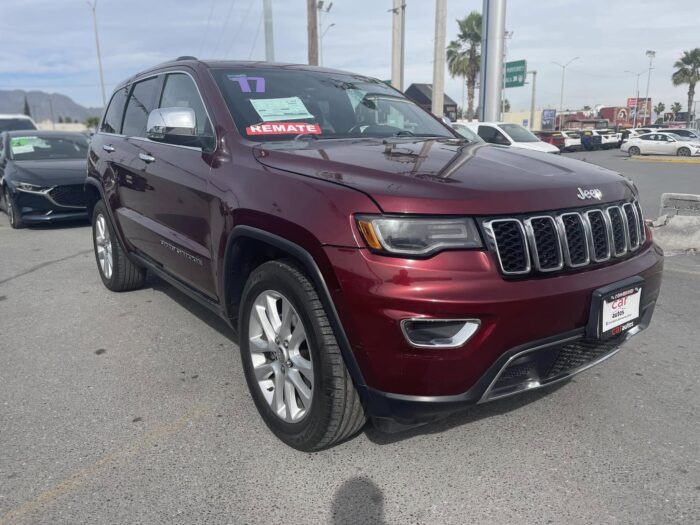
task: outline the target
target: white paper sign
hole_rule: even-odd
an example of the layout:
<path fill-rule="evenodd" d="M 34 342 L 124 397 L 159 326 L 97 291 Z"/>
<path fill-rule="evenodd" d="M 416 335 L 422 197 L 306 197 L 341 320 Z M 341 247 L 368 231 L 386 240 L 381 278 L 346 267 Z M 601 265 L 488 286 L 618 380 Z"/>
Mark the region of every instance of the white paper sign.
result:
<path fill-rule="evenodd" d="M 309 113 L 305 105 L 299 97 L 288 97 L 286 98 L 262 99 L 249 99 L 255 110 L 256 110 L 263 122 L 269 122 L 295 120 L 312 119 L 316 118 Z"/>

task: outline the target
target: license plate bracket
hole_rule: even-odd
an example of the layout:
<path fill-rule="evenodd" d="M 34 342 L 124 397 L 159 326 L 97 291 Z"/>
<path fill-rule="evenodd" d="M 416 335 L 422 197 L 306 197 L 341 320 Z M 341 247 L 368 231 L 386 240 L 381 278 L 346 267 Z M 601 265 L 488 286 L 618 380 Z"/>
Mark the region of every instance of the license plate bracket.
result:
<path fill-rule="evenodd" d="M 589 319 L 586 329 L 586 337 L 590 339 L 606 339 L 618 335 L 631 329 L 641 321 L 644 289 L 644 278 L 635 276 L 593 291 Z"/>

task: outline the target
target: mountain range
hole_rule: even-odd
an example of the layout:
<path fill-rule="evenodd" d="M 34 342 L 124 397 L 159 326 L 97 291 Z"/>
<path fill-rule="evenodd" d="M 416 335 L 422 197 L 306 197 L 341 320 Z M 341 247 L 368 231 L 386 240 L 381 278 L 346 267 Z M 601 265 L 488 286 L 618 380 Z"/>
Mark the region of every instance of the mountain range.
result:
<path fill-rule="evenodd" d="M 73 121 L 84 122 L 89 117 L 99 117 L 102 113 L 102 108 L 85 107 L 77 103 L 67 96 L 55 93 L 48 93 L 41 91 L 28 91 L 18 89 L 14 90 L 0 90 L 0 113 L 24 113 L 24 102 L 26 97 L 32 118 L 37 122 L 48 120 L 56 121 L 69 119 Z"/>

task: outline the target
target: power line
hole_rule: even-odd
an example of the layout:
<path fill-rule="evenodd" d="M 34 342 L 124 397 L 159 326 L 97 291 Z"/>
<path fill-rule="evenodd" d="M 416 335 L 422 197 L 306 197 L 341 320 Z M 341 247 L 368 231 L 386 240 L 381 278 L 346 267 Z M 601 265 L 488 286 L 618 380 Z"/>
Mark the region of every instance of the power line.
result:
<path fill-rule="evenodd" d="M 251 11 L 253 4 L 255 0 L 250 0 L 248 7 L 239 25 L 234 32 L 233 38 L 226 52 L 226 57 L 228 57 L 233 49 L 235 43 L 238 37 L 241 33 L 244 25 Z"/>
<path fill-rule="evenodd" d="M 217 0 L 212 0 L 206 25 L 201 42 L 199 48 L 197 57 L 202 54 L 207 38 L 213 15 L 214 9 Z"/>
<path fill-rule="evenodd" d="M 213 53 L 213 57 L 215 58 L 224 35 L 230 19 L 235 4 L 235 0 L 230 0 L 231 3 L 223 24 L 220 35 Z"/>
<path fill-rule="evenodd" d="M 253 42 L 248 57 L 249 61 L 252 57 L 253 52 L 255 48 L 260 31 L 262 24 L 263 19 L 263 15 L 262 11 L 260 17 L 259 21 Z"/>

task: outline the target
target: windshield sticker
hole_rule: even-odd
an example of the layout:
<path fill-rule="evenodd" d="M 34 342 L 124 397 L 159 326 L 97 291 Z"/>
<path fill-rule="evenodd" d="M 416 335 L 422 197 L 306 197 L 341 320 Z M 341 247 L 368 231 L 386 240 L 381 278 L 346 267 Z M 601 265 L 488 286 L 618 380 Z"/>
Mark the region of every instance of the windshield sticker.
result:
<path fill-rule="evenodd" d="M 249 99 L 250 102 L 259 115 L 263 122 L 272 122 L 293 120 L 316 119 L 313 115 L 309 113 L 305 105 L 299 97 L 288 97 L 286 98 L 260 99 Z"/>
<path fill-rule="evenodd" d="M 34 152 L 34 147 L 38 145 L 37 143 L 40 139 L 35 136 L 26 136 L 24 137 L 12 137 L 10 141 L 10 146 L 13 154 L 19 154 L 30 153 Z"/>
<path fill-rule="evenodd" d="M 320 125 L 316 123 L 310 124 L 305 123 L 283 122 L 277 122 L 273 123 L 268 123 L 253 125 L 246 128 L 246 133 L 249 135 L 275 135 L 298 134 L 307 134 L 320 135 L 322 132 Z"/>
<path fill-rule="evenodd" d="M 251 91 L 250 81 L 254 81 L 256 93 L 265 93 L 265 79 L 262 77 L 248 77 L 245 75 L 228 75 L 228 78 L 233 81 L 238 83 L 241 91 L 246 93 L 250 93 Z"/>

